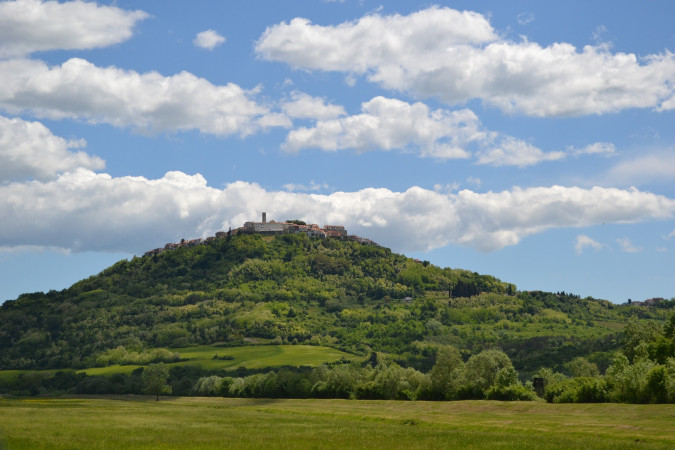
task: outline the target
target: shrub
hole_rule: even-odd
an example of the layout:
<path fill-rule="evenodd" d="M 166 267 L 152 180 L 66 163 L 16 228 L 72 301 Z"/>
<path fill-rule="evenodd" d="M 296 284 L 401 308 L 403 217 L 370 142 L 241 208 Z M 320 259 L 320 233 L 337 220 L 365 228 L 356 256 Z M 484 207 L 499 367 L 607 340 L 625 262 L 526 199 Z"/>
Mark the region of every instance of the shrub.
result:
<path fill-rule="evenodd" d="M 499 386 L 495 385 L 488 389 L 486 393 L 486 398 L 490 400 L 515 401 L 528 401 L 539 400 L 535 392 L 520 384 L 513 384 L 508 386 Z"/>
<path fill-rule="evenodd" d="M 608 401 L 609 397 L 607 387 L 605 381 L 599 378 L 583 377 L 577 378 L 567 379 L 548 387 L 545 395 L 546 401 L 554 403 L 595 403 Z"/>

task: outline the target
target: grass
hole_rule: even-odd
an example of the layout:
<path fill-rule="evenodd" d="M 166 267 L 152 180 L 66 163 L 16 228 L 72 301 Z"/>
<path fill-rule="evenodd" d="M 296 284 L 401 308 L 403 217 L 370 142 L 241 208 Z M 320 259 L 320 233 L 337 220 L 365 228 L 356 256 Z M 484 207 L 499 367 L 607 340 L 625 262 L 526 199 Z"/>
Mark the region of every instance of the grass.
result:
<path fill-rule="evenodd" d="M 318 366 L 324 363 L 337 361 L 343 358 L 348 359 L 358 358 L 351 354 L 327 347 L 303 345 L 261 345 L 259 346 L 223 347 L 209 346 L 202 346 L 182 348 L 172 348 L 171 351 L 178 352 L 184 361 L 167 364 L 168 366 L 179 365 L 197 365 L 209 370 L 223 369 L 228 370 L 243 367 L 254 369 L 269 367 L 278 367 L 286 365 L 295 366 Z M 130 374 L 134 370 L 141 366 L 135 365 L 113 365 L 105 367 L 88 368 L 81 371 L 89 375 L 112 375 L 118 373 Z M 46 371 L 24 370 L 8 370 L 0 371 L 0 380 L 8 380 L 17 376 L 22 373 L 53 373 L 58 370 L 51 369 Z M 214 355 L 231 357 L 234 359 L 214 359 Z M 62 369 L 69 371 L 73 369 Z"/>
<path fill-rule="evenodd" d="M 204 346 L 175 349 L 183 358 L 188 360 L 175 364 L 197 364 L 206 369 L 235 369 L 239 367 L 254 368 L 277 367 L 285 365 L 296 366 L 318 366 L 324 363 L 336 361 L 342 358 L 353 359 L 353 355 L 328 347 L 301 345 L 265 345 L 262 346 L 222 347 Z M 233 357 L 231 360 L 212 359 L 215 355 Z"/>
<path fill-rule="evenodd" d="M 647 448 L 673 448 L 675 444 L 675 405 L 639 405 L 607 404 L 555 405 L 534 402 L 518 403 L 476 401 L 454 402 L 405 402 L 383 401 L 235 399 L 209 398 L 164 398 L 159 403 L 148 397 L 105 398 L 5 399 L 0 399 L 0 445 L 9 448 L 349 448 L 565 448 Z"/>

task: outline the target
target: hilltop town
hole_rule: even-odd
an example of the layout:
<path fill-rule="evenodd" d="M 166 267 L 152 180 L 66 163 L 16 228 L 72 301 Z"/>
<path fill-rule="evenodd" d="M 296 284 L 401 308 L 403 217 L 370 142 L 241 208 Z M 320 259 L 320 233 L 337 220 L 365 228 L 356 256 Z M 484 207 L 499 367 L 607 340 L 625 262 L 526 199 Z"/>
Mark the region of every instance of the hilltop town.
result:
<path fill-rule="evenodd" d="M 163 247 L 158 248 L 145 252 L 145 256 L 153 256 L 166 251 L 182 247 L 191 247 L 218 239 L 222 239 L 231 236 L 243 234 L 278 235 L 285 234 L 294 234 L 305 233 L 308 237 L 319 238 L 331 238 L 355 241 L 363 244 L 380 246 L 372 240 L 355 235 L 350 235 L 343 225 L 326 225 L 322 228 L 315 224 L 308 224 L 299 220 L 294 220 L 283 222 L 267 221 L 266 212 L 262 212 L 261 222 L 249 221 L 245 222 L 243 226 L 239 228 L 216 232 L 215 236 L 188 240 L 183 239 L 177 243 L 168 243 Z"/>

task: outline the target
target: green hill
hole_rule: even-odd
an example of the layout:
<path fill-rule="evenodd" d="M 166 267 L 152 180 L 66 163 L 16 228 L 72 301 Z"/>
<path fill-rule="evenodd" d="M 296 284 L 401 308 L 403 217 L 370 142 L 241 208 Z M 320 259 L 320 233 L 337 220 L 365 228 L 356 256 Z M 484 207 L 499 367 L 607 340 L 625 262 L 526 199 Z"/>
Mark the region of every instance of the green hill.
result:
<path fill-rule="evenodd" d="M 543 366 L 563 371 L 575 357 L 584 356 L 603 370 L 610 364 L 611 353 L 626 343 L 621 330 L 632 321 L 661 327 L 675 303 L 666 299 L 652 306 L 624 305 L 564 293 L 518 292 L 515 285 L 491 277 L 459 269 L 442 268 L 396 254 L 385 248 L 335 239 L 311 239 L 303 235 L 281 235 L 271 239 L 256 235 L 242 235 L 213 240 L 203 244 L 121 261 L 107 269 L 60 292 L 25 294 L 0 306 L 0 370 L 81 369 L 119 364 L 146 364 L 159 361 L 172 362 L 186 358 L 171 349 L 200 346 L 238 347 L 254 344 L 329 346 L 352 355 L 355 361 L 374 355 L 426 373 L 435 365 L 438 349 L 453 345 L 464 360 L 485 349 L 503 349 L 524 379 Z"/>

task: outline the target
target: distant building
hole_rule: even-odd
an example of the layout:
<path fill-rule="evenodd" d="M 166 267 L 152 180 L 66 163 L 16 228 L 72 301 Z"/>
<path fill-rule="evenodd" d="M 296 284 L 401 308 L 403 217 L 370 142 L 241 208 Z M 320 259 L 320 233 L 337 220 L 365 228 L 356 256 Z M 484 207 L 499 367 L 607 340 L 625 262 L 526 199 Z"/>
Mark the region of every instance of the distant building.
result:
<path fill-rule="evenodd" d="M 324 228 L 325 233 L 327 237 L 343 238 L 347 236 L 347 232 L 343 225 L 325 225 Z"/>
<path fill-rule="evenodd" d="M 146 256 L 154 256 L 166 250 L 172 250 L 181 247 L 190 247 L 198 245 L 218 239 L 224 239 L 229 235 L 233 236 L 241 234 L 256 234 L 271 235 L 305 233 L 308 237 L 319 238 L 333 238 L 350 240 L 369 245 L 379 245 L 371 240 L 354 235 L 349 235 L 343 225 L 325 225 L 323 229 L 316 224 L 303 224 L 283 222 L 267 221 L 267 217 L 266 212 L 262 212 L 261 222 L 249 221 L 245 222 L 243 227 L 240 227 L 233 230 L 230 228 L 228 232 L 220 231 L 216 232 L 214 236 L 203 239 L 183 240 L 179 243 L 167 243 L 163 248 L 151 250 L 145 253 Z"/>

